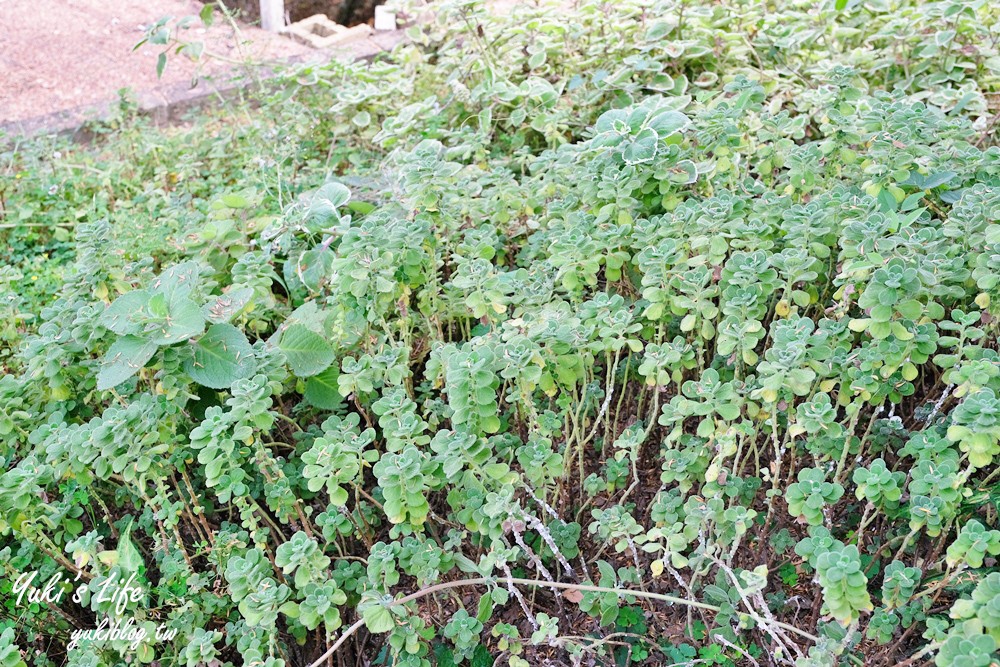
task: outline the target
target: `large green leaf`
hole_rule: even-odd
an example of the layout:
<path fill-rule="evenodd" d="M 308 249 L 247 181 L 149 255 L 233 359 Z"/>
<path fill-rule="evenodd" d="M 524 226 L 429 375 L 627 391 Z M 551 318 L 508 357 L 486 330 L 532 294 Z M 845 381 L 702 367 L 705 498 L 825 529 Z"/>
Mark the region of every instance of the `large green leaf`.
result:
<path fill-rule="evenodd" d="M 202 333 L 205 327 L 205 318 L 197 304 L 187 297 L 173 297 L 166 305 L 166 311 L 157 326 L 147 333 L 150 341 L 158 345 L 171 345 L 196 336 Z M 157 304 L 160 295 L 154 295 L 150 300 L 150 308 Z"/>
<path fill-rule="evenodd" d="M 596 133 L 604 133 L 621 132 L 627 127 L 626 124 L 628 117 L 628 112 L 622 109 L 613 109 L 603 113 L 597 120 L 595 126 Z"/>
<path fill-rule="evenodd" d="M 668 109 L 659 109 L 653 113 L 647 122 L 646 127 L 655 131 L 659 138 L 663 139 L 686 127 L 690 121 L 688 117 L 680 112 Z"/>
<path fill-rule="evenodd" d="M 117 543 L 118 565 L 124 570 L 130 573 L 134 572 L 138 573 L 145 565 L 144 560 L 141 554 L 130 538 L 132 524 L 130 520 L 128 525 L 121 532 Z"/>
<path fill-rule="evenodd" d="M 316 407 L 326 410 L 334 410 L 342 404 L 343 398 L 338 389 L 338 379 L 340 375 L 340 370 L 336 364 L 331 364 L 328 368 L 316 375 L 309 378 L 305 384 L 304 397 L 307 402 Z"/>
<path fill-rule="evenodd" d="M 228 389 L 237 380 L 249 377 L 256 370 L 252 347 L 243 333 L 232 324 L 220 323 L 211 326 L 205 334 L 193 345 L 194 356 L 185 363 L 185 371 L 199 384 L 214 389 Z"/>
<path fill-rule="evenodd" d="M 248 287 L 231 290 L 220 296 L 215 300 L 202 307 L 203 313 L 210 322 L 217 323 L 228 322 L 248 305 L 254 294 L 254 290 Z"/>
<path fill-rule="evenodd" d="M 636 137 L 628 144 L 624 150 L 623 157 L 626 163 L 630 165 L 638 164 L 651 161 L 656 157 L 659 138 L 655 130 L 647 128 L 640 131 Z"/>
<path fill-rule="evenodd" d="M 100 323 L 113 332 L 121 336 L 140 333 L 141 325 L 134 321 L 134 315 L 142 310 L 150 299 L 150 293 L 145 290 L 137 290 L 123 294 L 119 297 L 101 314 Z"/>
<path fill-rule="evenodd" d="M 318 292 L 324 280 L 329 278 L 334 257 L 334 252 L 328 248 L 319 247 L 303 252 L 298 261 L 297 270 L 304 285 L 313 292 Z"/>
<path fill-rule="evenodd" d="M 294 374 L 300 377 L 307 377 L 315 375 L 326 369 L 333 361 L 335 357 L 334 349 L 319 335 L 301 324 L 293 324 L 283 332 L 278 346 L 285 354 L 290 367 Z"/>
<path fill-rule="evenodd" d="M 340 217 L 337 209 L 347 203 L 350 198 L 350 189 L 339 183 L 331 182 L 322 186 L 313 194 L 307 214 L 307 221 L 311 227 L 319 229 L 326 227 L 332 222 L 339 221 Z"/>
<path fill-rule="evenodd" d="M 363 609 L 362 614 L 365 624 L 370 633 L 381 633 L 388 632 L 395 628 L 395 620 L 391 611 L 388 607 L 380 604 L 373 604 Z"/>
<path fill-rule="evenodd" d="M 157 278 L 152 285 L 152 289 L 163 294 L 171 300 L 188 296 L 199 284 L 202 267 L 196 261 L 186 261 L 167 268 Z"/>
<path fill-rule="evenodd" d="M 222 196 L 220 200 L 226 207 L 233 209 L 241 209 L 250 207 L 250 202 L 243 196 L 237 193 L 227 193 Z"/>
<path fill-rule="evenodd" d="M 125 336 L 120 338 L 110 347 L 103 360 L 97 379 L 97 389 L 102 391 L 110 389 L 122 383 L 143 368 L 156 352 L 157 346 L 148 340 L 135 336 Z"/>

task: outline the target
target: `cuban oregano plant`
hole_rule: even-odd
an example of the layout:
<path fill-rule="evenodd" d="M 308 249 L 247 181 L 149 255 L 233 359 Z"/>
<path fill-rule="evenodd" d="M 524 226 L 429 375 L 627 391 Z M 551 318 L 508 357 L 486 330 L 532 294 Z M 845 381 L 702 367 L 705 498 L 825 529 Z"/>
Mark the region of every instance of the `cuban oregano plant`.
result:
<path fill-rule="evenodd" d="M 0 402 L 0 665 L 246 664 L 279 667 L 328 663 L 399 665 L 584 663 L 839 665 L 932 660 L 941 667 L 987 666 L 1000 659 L 1000 529 L 997 525 L 1000 383 L 996 317 L 1000 314 L 1000 148 L 995 146 L 998 7 L 983 0 L 883 3 L 585 2 L 520 6 L 507 17 L 465 0 L 435 3 L 436 20 L 413 27 L 410 42 L 373 63 L 305 65 L 249 105 L 165 134 L 127 117 L 95 147 L 4 149 L 0 185 L 3 247 Z M 52 606 L 12 590 L 21 572 L 37 572 L 39 583 L 59 574 L 79 599 Z M 121 639 L 71 639 L 112 612 L 148 632 L 136 648 Z M 100 596 L 103 584 L 133 575 L 143 594 L 117 610 Z M 164 21 L 157 40 L 182 39 Z"/>

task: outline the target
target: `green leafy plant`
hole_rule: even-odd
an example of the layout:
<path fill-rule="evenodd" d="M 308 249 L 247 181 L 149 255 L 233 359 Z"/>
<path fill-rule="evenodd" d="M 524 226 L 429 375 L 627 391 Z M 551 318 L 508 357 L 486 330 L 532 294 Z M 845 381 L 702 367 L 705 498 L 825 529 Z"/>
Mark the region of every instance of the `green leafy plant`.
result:
<path fill-rule="evenodd" d="M 845 493 L 843 487 L 836 483 L 826 481 L 826 476 L 822 469 L 814 468 L 800 471 L 797 478 L 799 482 L 789 485 L 786 494 L 789 512 L 794 516 L 800 516 L 805 518 L 809 525 L 817 526 L 823 523 L 823 510 L 825 505 L 830 504 L 838 500 Z"/>
<path fill-rule="evenodd" d="M 982 567 L 984 558 L 988 555 L 1000 555 L 1000 530 L 989 530 L 977 520 L 971 520 L 963 526 L 956 540 L 950 544 L 947 550 L 947 560 L 949 565 L 954 566 L 960 562 L 964 562 L 973 568 Z"/>
<path fill-rule="evenodd" d="M 471 616 L 463 609 L 459 609 L 444 627 L 444 635 L 453 642 L 458 655 L 462 656 L 471 657 L 474 650 L 479 644 L 479 637 L 484 625 L 476 618 Z"/>
<path fill-rule="evenodd" d="M 890 472 L 882 459 L 875 459 L 869 468 L 860 467 L 855 469 L 853 476 L 853 481 L 857 486 L 856 495 L 859 499 L 865 499 L 877 505 L 891 508 L 897 506 L 902 494 L 901 486 L 906 476 L 901 472 Z"/>
<path fill-rule="evenodd" d="M 817 559 L 816 569 L 823 592 L 824 604 L 834 618 L 846 626 L 858 618 L 859 612 L 872 610 L 872 604 L 867 589 L 867 580 L 862 569 L 858 548 L 852 545 L 832 549 L 821 554 Z"/>
<path fill-rule="evenodd" d="M 0 621 L 0 663 L 34 665 L 350 663 L 387 665 L 592 663 L 861 664 L 886 656 L 956 665 L 991 665 L 998 649 L 996 504 L 1000 202 L 1000 154 L 994 144 L 998 6 L 984 1 L 789 4 L 645 2 L 520 3 L 507 14 L 464 0 L 398 6 L 401 17 L 417 17 L 404 44 L 372 61 L 292 65 L 279 80 L 164 131 L 125 102 L 88 144 L 40 136 L 0 147 L 0 599 L 15 626 Z M 169 628 L 177 635 L 133 652 L 122 642 L 69 644 L 80 624 L 110 608 L 100 587 L 134 572 L 145 594 L 125 607 L 142 629 Z M 11 588 L 19 572 L 80 581 L 81 605 L 18 604 Z M 150 40 L 192 54 L 177 22 L 152 23 Z"/>
<path fill-rule="evenodd" d="M 291 539 L 280 546 L 275 555 L 275 565 L 279 567 L 287 574 L 294 574 L 294 580 L 296 588 L 302 588 L 309 582 L 321 578 L 331 560 L 323 554 L 318 544 L 303 532 L 296 532 Z"/>
<path fill-rule="evenodd" d="M 888 610 L 902 607 L 912 596 L 920 582 L 922 574 L 918 568 L 907 566 L 900 561 L 895 560 L 885 567 L 882 588 L 882 603 Z"/>

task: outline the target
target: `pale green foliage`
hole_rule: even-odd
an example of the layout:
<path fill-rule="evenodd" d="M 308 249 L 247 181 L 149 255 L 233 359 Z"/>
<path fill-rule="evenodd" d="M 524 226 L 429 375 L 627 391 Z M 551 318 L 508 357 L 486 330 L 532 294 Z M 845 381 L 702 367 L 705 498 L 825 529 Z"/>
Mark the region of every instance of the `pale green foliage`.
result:
<path fill-rule="evenodd" d="M 846 625 L 856 619 L 861 611 L 872 611 L 872 605 L 867 589 L 867 579 L 862 571 L 860 557 L 857 547 L 852 545 L 827 551 L 818 557 L 816 568 L 823 591 L 824 603 L 835 619 Z"/>
<path fill-rule="evenodd" d="M 833 503 L 840 499 L 844 492 L 843 487 L 836 483 L 826 481 L 826 476 L 822 469 L 815 468 L 801 470 L 798 474 L 798 481 L 787 488 L 786 497 L 789 513 L 795 516 L 803 516 L 810 525 L 816 526 L 823 523 L 823 511 L 825 506 Z"/>
<path fill-rule="evenodd" d="M 1000 91 L 995 35 L 998 7 L 983 0 L 881 3 L 596 2 L 526 4 L 501 17 L 479 2 L 444 0 L 432 21 L 411 26 L 411 42 L 373 62 L 304 64 L 250 105 L 161 134 L 126 116 L 105 127 L 91 149 L 48 140 L 2 149 L 0 199 L 5 269 L 0 276 L 0 460 L 0 561 L 8 570 L 82 571 L 92 612 L 97 585 L 135 571 L 149 593 L 129 610 L 144 625 L 165 620 L 179 635 L 154 649 L 162 663 L 279 666 L 318 655 L 346 628 L 364 626 L 335 660 L 410 666 L 543 662 L 665 664 L 788 661 L 831 666 L 914 649 L 946 666 L 990 665 L 999 639 L 995 473 L 1000 451 L 1000 357 L 995 350 L 1000 283 L 1000 163 L 989 100 Z M 15 610 L 16 630 L 0 620 L 0 664 L 147 664 L 155 654 L 89 646 L 61 653 L 72 619 L 40 607 Z M 511 584 L 507 577 L 590 583 L 617 590 L 558 591 Z M 184 36 L 167 20 L 150 26 L 149 40 L 165 48 Z M 465 577 L 483 581 L 400 602 L 403 595 Z M 710 604 L 689 611 L 639 592 Z M 822 624 L 807 626 L 809 599 L 821 604 Z"/>
<path fill-rule="evenodd" d="M 952 566 L 960 562 L 965 562 L 969 567 L 976 568 L 982 567 L 984 558 L 988 555 L 994 556 L 1000 554 L 1000 530 L 989 530 L 976 520 L 971 520 L 964 525 L 959 533 L 958 538 L 947 548 L 947 562 Z"/>

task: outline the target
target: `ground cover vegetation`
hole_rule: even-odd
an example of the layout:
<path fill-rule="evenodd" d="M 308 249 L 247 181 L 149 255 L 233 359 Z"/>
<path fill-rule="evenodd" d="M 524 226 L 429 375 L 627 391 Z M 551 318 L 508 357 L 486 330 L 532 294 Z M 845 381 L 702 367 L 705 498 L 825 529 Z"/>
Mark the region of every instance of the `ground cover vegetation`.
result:
<path fill-rule="evenodd" d="M 834 2 L 583 2 L 524 8 L 499 18 L 474 1 L 438 3 L 436 21 L 413 28 L 411 43 L 374 62 L 299 68 L 280 89 L 163 132 L 134 117 L 128 103 L 89 147 L 48 140 L 10 143 L 3 153 L 0 423 L 0 664 L 5 665 L 491 665 L 919 665 L 982 667 L 997 663 L 1000 644 L 1000 467 L 1000 155 L 994 131 L 1000 85 L 1000 6 L 981 0 Z M 106 616 L 175 633 L 162 641 L 72 639 Z M 15 594 L 16 577 L 31 570 L 80 597 L 57 605 Z M 106 601 L 105 586 L 132 577 L 142 591 L 136 599 Z"/>

